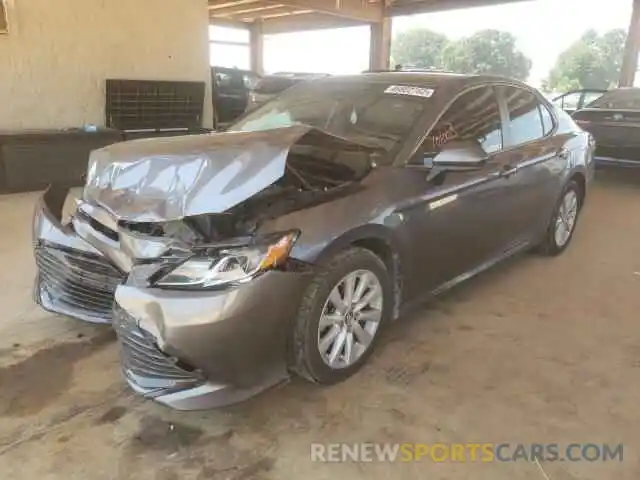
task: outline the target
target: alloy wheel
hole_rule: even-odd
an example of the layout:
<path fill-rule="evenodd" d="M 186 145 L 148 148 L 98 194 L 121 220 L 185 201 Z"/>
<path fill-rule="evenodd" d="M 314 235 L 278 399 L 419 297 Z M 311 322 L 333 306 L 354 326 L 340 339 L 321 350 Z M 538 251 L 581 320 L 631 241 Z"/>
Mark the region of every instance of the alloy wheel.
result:
<path fill-rule="evenodd" d="M 376 334 L 382 317 L 383 297 L 383 290 L 379 279 L 374 273 L 368 270 L 357 270 L 343 277 L 333 288 L 324 304 L 319 323 L 318 334 L 318 346 L 323 362 L 333 369 L 339 369 L 351 366 L 363 355 L 371 345 Z"/>
<path fill-rule="evenodd" d="M 578 211 L 579 204 L 577 195 L 574 190 L 568 190 L 565 194 L 560 205 L 556 219 L 554 235 L 557 246 L 561 248 L 567 244 L 575 227 Z"/>

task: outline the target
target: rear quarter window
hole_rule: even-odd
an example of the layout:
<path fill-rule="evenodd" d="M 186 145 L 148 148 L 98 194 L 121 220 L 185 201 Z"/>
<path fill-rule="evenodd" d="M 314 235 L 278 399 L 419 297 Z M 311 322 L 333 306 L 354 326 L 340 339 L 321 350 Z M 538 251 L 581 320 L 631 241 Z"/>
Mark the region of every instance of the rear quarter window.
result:
<path fill-rule="evenodd" d="M 555 115 L 558 123 L 558 128 L 557 132 L 561 133 L 574 131 L 579 130 L 573 119 L 570 115 L 561 108 L 556 106 L 554 110 Z"/>
<path fill-rule="evenodd" d="M 542 119 L 543 127 L 543 136 L 549 135 L 553 129 L 553 118 L 551 112 L 543 103 L 539 104 L 540 114 Z"/>

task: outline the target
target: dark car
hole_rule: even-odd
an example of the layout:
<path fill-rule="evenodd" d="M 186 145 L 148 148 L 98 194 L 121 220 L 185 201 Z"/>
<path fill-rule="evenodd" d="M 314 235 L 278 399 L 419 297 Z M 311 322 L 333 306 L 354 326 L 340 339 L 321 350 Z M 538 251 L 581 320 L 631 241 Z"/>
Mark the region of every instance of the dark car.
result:
<path fill-rule="evenodd" d="M 574 113 L 573 117 L 577 124 L 585 130 L 591 133 L 595 139 L 597 147 L 596 152 L 596 163 L 603 165 L 614 165 L 640 167 L 640 88 L 619 88 L 608 92 L 584 108 Z"/>
<path fill-rule="evenodd" d="M 578 90 L 574 90 L 555 97 L 552 99 L 552 103 L 570 114 L 587 106 L 599 98 L 609 90 L 604 89 L 582 89 Z"/>
<path fill-rule="evenodd" d="M 250 91 L 258 81 L 260 77 L 252 71 L 233 68 L 219 67 L 211 67 L 214 116 L 214 126 L 217 128 L 233 121 L 243 114 L 246 110 Z"/>
<path fill-rule="evenodd" d="M 304 73 L 283 72 L 279 72 L 271 75 L 264 76 L 257 82 L 250 92 L 249 99 L 247 106 L 247 111 L 253 110 L 259 106 L 274 98 L 282 92 L 303 81 L 311 80 L 317 78 L 327 77 L 327 74 Z"/>
<path fill-rule="evenodd" d="M 410 73 L 375 73 L 303 82 L 234 124 L 225 133 L 119 143 L 92 153 L 84 192 L 70 225 L 62 225 L 60 211 L 67 191 L 51 187 L 40 200 L 34 217 L 35 253 L 38 269 L 34 298 L 47 310 L 90 321 L 113 322 L 122 348 L 123 371 L 133 390 L 177 409 L 205 408 L 240 401 L 295 374 L 315 383 L 329 384 L 346 379 L 364 365 L 379 337 L 380 327 L 398 318 L 406 310 L 513 255 L 534 248 L 548 255 L 560 254 L 569 244 L 593 174 L 591 138 L 566 115 L 525 84 L 498 77 Z"/>

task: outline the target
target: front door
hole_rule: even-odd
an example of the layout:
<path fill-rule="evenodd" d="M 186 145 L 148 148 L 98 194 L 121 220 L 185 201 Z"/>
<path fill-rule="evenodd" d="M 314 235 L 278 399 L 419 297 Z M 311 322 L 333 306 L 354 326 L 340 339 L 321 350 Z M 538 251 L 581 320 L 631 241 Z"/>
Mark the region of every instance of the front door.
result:
<path fill-rule="evenodd" d="M 406 168 L 424 173 L 425 195 L 410 202 L 403 209 L 407 227 L 410 231 L 410 267 L 411 277 L 405 284 L 405 292 L 409 298 L 426 294 L 459 277 L 463 276 L 507 249 L 513 240 L 512 223 L 516 214 L 511 197 L 516 193 L 512 187 L 513 176 L 503 153 L 502 121 L 504 114 L 499 108 L 494 87 L 482 86 L 464 93 L 452 104 L 424 140 L 418 153 Z M 487 154 L 487 164 L 479 170 L 461 172 L 443 172 L 427 180 L 431 160 L 453 139 L 473 141 Z"/>

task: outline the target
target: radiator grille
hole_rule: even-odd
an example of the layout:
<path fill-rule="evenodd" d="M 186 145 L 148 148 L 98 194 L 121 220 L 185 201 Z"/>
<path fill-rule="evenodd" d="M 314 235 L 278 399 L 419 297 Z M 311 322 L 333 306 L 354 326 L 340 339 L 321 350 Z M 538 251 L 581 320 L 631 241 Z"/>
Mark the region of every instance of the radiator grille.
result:
<path fill-rule="evenodd" d="M 116 305 L 114 316 L 114 324 L 121 347 L 121 356 L 125 373 L 135 377 L 135 381 L 143 388 L 160 388 L 165 389 L 179 387 L 199 381 L 201 377 L 198 372 L 189 370 L 178 365 L 178 360 L 165 354 L 160 351 L 151 335 L 138 327 L 134 319 Z"/>
<path fill-rule="evenodd" d="M 102 258 L 75 251 L 59 249 L 48 246 L 37 246 L 35 250 L 36 263 L 39 271 L 39 278 L 40 286 L 58 307 L 67 307 L 94 317 L 111 318 L 115 290 L 117 286 L 125 280 L 124 274 L 115 267 Z"/>

